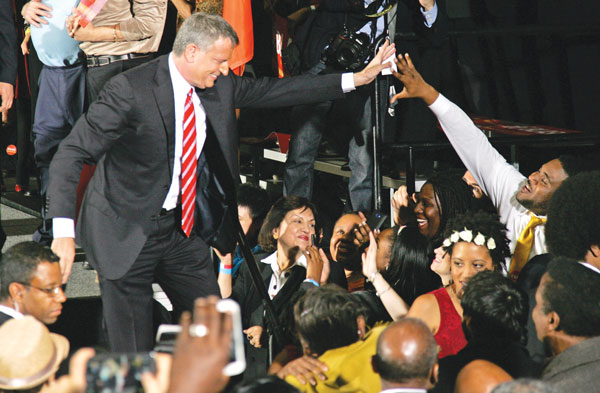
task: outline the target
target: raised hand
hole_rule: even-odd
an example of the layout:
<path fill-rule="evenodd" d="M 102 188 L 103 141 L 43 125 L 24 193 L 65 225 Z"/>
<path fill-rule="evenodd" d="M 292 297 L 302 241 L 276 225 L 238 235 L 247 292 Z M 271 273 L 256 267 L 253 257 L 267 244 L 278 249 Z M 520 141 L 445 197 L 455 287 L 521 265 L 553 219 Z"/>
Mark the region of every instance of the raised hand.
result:
<path fill-rule="evenodd" d="M 395 45 L 386 40 L 370 63 L 361 71 L 353 74 L 355 87 L 368 84 L 374 80 L 381 72 L 383 70 L 387 68 L 391 68 L 392 64 L 391 62 L 384 63 L 384 61 L 395 54 Z"/>
<path fill-rule="evenodd" d="M 433 87 L 426 82 L 415 68 L 409 55 L 405 53 L 404 58 L 400 53 L 395 60 L 398 71 L 392 71 L 392 74 L 404 84 L 403 90 L 399 93 L 393 96 L 390 101 L 393 103 L 399 99 L 414 98 L 420 98 L 424 100 L 427 105 L 431 105 L 437 98 L 439 94 Z"/>
<path fill-rule="evenodd" d="M 405 225 L 409 221 L 409 217 L 411 214 L 411 208 L 410 208 L 413 203 L 416 204 L 416 197 L 414 193 L 411 197 L 408 194 L 407 188 L 405 185 L 401 185 L 396 191 L 393 196 L 391 201 L 394 223 L 397 225 Z"/>

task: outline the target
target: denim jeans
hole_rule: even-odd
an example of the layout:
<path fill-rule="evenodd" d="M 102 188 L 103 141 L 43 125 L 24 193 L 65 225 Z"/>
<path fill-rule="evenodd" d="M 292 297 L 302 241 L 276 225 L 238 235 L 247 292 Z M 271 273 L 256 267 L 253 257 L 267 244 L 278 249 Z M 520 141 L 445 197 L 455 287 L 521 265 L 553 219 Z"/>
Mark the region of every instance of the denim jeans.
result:
<path fill-rule="evenodd" d="M 77 120 L 83 114 L 85 99 L 85 86 L 86 70 L 83 64 L 67 67 L 55 67 L 43 66 L 39 79 L 39 89 L 33 127 L 34 143 L 34 156 L 36 165 L 39 169 L 41 185 L 40 193 L 44 198 L 48 186 L 49 178 L 49 167 L 58 146 L 69 133 Z"/>
<path fill-rule="evenodd" d="M 284 195 L 298 195 L 312 200 L 314 176 L 314 164 L 322 136 L 326 132 L 331 134 L 338 141 L 342 141 L 348 144 L 348 155 L 351 172 L 349 183 L 350 202 L 353 210 L 359 210 L 365 212 L 371 212 L 372 205 L 373 162 L 371 148 L 372 121 L 371 116 L 371 102 L 369 90 L 364 89 L 348 93 L 344 100 L 328 101 L 315 104 L 297 106 L 292 109 L 291 116 L 292 134 L 287 158 L 284 169 Z M 328 128 L 329 121 L 333 120 L 335 125 L 330 131 Z"/>

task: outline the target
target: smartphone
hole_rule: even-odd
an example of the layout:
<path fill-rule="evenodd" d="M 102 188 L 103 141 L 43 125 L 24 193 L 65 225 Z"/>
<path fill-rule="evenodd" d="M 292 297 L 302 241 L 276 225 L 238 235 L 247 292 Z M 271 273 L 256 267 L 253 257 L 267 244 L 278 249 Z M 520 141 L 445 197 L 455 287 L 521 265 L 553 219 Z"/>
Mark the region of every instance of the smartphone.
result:
<path fill-rule="evenodd" d="M 97 355 L 90 359 L 87 365 L 86 378 L 86 393 L 134 393 L 143 392 L 141 381 L 141 375 L 146 372 L 156 373 L 156 369 L 154 357 L 154 352 L 145 352 L 141 353 L 110 353 Z"/>
<path fill-rule="evenodd" d="M 316 247 L 319 248 L 319 244 L 318 243 L 316 234 L 312 234 L 311 237 L 311 245 Z"/>
<path fill-rule="evenodd" d="M 388 218 L 388 215 L 385 214 L 377 211 L 373 211 L 367 218 L 367 223 L 371 230 L 373 230 L 380 229 L 385 222 Z"/>
<path fill-rule="evenodd" d="M 230 376 L 241 374 L 245 370 L 246 364 L 245 360 L 244 347 L 240 307 L 234 300 L 228 299 L 223 299 L 218 301 L 216 307 L 219 312 L 231 314 L 233 324 L 232 339 L 230 349 L 229 362 L 223 370 L 223 374 Z M 156 337 L 156 342 L 155 351 L 160 352 L 172 353 L 174 349 L 174 345 L 178 335 L 182 329 L 180 325 L 163 324 L 159 326 Z"/>

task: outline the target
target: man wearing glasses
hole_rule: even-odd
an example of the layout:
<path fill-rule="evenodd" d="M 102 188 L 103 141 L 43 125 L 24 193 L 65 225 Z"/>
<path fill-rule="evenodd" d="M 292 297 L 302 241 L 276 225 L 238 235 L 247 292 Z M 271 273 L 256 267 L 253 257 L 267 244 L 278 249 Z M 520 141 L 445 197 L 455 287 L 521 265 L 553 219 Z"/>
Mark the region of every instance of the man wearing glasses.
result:
<path fill-rule="evenodd" d="M 44 324 L 54 324 L 62 311 L 62 304 L 67 300 L 61 286 L 62 279 L 58 257 L 49 249 L 31 241 L 17 244 L 8 249 L 0 261 L 0 318 L 0 325 L 12 318 L 19 318 L 26 315 L 31 315 Z"/>

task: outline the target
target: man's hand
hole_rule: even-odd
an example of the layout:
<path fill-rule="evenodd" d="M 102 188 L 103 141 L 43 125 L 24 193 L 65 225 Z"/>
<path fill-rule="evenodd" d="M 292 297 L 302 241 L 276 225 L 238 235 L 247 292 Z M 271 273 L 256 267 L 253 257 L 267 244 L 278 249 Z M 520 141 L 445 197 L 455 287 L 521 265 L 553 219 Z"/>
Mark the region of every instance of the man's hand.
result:
<path fill-rule="evenodd" d="M 48 5 L 41 2 L 41 0 L 33 0 L 26 3 L 21 10 L 21 14 L 25 20 L 30 24 L 36 27 L 41 27 L 40 23 L 41 24 L 48 24 L 47 18 L 51 18 L 52 16 L 51 12 L 53 8 Z"/>
<path fill-rule="evenodd" d="M 370 83 L 386 68 L 391 68 L 392 64 L 391 62 L 382 63 L 387 59 L 395 54 L 395 45 L 386 40 L 373 59 L 362 71 L 353 74 L 355 87 L 365 85 Z"/>
<path fill-rule="evenodd" d="M 195 301 L 193 323 L 197 325 L 205 325 L 207 333 L 201 337 L 189 335 L 192 318 L 188 312 L 184 312 L 181 318 L 182 329 L 176 341 L 170 378 L 169 393 L 216 393 L 221 391 L 226 384 L 229 378 L 221 373 L 229 360 L 229 355 L 232 333 L 232 319 L 229 313 L 219 313 L 216 309 L 217 297 L 213 296 L 207 298 L 200 298 Z"/>
<path fill-rule="evenodd" d="M 407 54 L 403 57 L 400 53 L 395 61 L 398 71 L 392 71 L 392 74 L 404 84 L 404 87 L 402 91 L 391 98 L 391 103 L 394 103 L 397 99 L 414 98 L 420 98 L 424 100 L 427 105 L 431 105 L 438 98 L 439 94 L 432 86 L 426 83 L 415 68 L 409 55 Z"/>
<path fill-rule="evenodd" d="M 60 258 L 59 262 L 60 264 L 62 275 L 62 283 L 64 284 L 67 282 L 71 272 L 74 260 L 75 252 L 75 242 L 74 238 L 66 237 L 61 238 L 55 238 L 52 243 L 51 248 L 54 253 Z"/>
<path fill-rule="evenodd" d="M 4 114 L 12 107 L 14 96 L 14 87 L 11 83 L 0 82 L 0 101 L 1 99 L 0 108 L 0 113 L 2 113 L 4 119 Z"/>
<path fill-rule="evenodd" d="M 298 379 L 300 383 L 304 384 L 308 381 L 311 385 L 316 386 L 316 378 L 323 380 L 328 379 L 324 373 L 328 371 L 328 368 L 326 364 L 315 358 L 305 355 L 286 364 L 277 374 L 279 378 L 284 379 L 289 375 L 293 375 Z"/>

